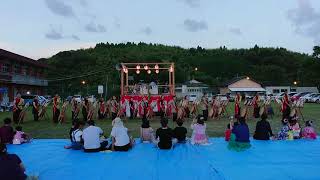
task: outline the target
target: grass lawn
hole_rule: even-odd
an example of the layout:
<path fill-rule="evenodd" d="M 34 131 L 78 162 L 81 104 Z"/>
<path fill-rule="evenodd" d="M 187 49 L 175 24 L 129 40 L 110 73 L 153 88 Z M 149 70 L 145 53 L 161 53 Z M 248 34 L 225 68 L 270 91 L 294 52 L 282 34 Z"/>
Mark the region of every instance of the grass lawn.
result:
<path fill-rule="evenodd" d="M 32 134 L 33 138 L 68 138 L 68 133 L 71 126 L 71 111 L 69 107 L 67 110 L 67 114 L 66 123 L 57 125 L 52 123 L 52 112 L 50 107 L 47 112 L 49 116 L 49 119 L 44 120 L 37 122 L 33 122 L 33 117 L 31 112 L 31 108 L 29 108 L 26 119 L 22 125 L 24 131 Z M 224 136 L 224 132 L 229 120 L 227 117 L 216 120 L 207 120 L 207 132 L 210 137 L 220 137 Z M 320 104 L 305 104 L 304 110 L 302 110 L 305 120 L 313 119 L 317 132 L 320 132 Z M 134 119 L 125 121 L 125 126 L 130 130 L 131 134 L 135 137 L 139 137 L 139 130 L 141 123 L 141 119 Z M 272 119 L 268 118 L 274 133 L 278 132 L 281 127 L 280 114 L 279 110 L 279 106 L 274 104 L 275 115 Z M 103 129 L 107 137 L 111 131 L 111 119 L 106 119 L 104 120 L 96 120 L 96 124 Z M 247 122 L 249 126 L 251 135 L 255 129 L 256 120 L 250 118 Z M 151 120 L 151 126 L 155 129 L 160 127 L 159 118 L 155 118 L 157 119 Z M 12 117 L 12 112 L 0 112 L 0 121 L 6 117 Z M 188 128 L 188 134 L 191 135 L 190 123 L 193 121 L 190 119 L 186 119 L 184 126 Z M 233 104 L 230 103 L 228 106 L 228 110 L 229 114 L 233 114 Z M 169 126 L 173 127 L 176 125 L 169 121 Z M 304 128 L 304 124 L 302 120 L 300 120 L 300 123 Z M 82 117 L 80 113 L 80 117 Z"/>

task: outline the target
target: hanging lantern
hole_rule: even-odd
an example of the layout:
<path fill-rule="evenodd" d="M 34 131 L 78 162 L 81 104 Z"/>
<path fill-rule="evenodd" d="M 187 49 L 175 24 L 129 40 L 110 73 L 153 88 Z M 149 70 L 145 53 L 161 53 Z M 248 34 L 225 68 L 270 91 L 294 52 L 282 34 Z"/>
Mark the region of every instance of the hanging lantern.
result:
<path fill-rule="evenodd" d="M 150 74 L 151 74 L 151 70 L 148 70 L 147 73 Z"/>
<path fill-rule="evenodd" d="M 159 68 L 158 64 L 157 63 L 154 67 L 154 69 L 158 70 Z"/>
<path fill-rule="evenodd" d="M 172 66 L 170 66 L 169 71 L 169 72 L 173 72 L 174 71 Z"/>
<path fill-rule="evenodd" d="M 124 73 L 128 73 L 128 69 L 126 68 L 123 69 Z"/>
<path fill-rule="evenodd" d="M 141 66 L 140 68 L 140 65 L 137 65 L 136 68 L 138 70 L 140 70 Z"/>
<path fill-rule="evenodd" d="M 145 70 L 148 70 L 149 68 L 146 64 L 144 67 Z"/>
<path fill-rule="evenodd" d="M 159 72 L 158 68 L 155 72 L 156 72 L 157 75 Z"/>
<path fill-rule="evenodd" d="M 136 70 L 136 74 L 140 74 L 140 70 Z"/>

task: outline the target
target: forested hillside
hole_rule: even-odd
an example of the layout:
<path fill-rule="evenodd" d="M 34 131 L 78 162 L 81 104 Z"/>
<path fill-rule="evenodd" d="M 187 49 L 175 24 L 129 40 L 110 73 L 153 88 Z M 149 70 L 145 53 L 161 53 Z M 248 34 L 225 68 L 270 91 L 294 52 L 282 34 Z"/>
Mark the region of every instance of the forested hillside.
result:
<path fill-rule="evenodd" d="M 40 61 L 44 61 L 50 65 L 48 72 L 49 86 L 49 93 L 58 92 L 64 96 L 78 93 L 87 94 L 97 94 L 97 85 L 102 84 L 108 84 L 108 94 L 119 92 L 119 72 L 115 69 L 115 65 L 121 62 L 174 62 L 176 65 L 176 82 L 181 83 L 187 80 L 194 78 L 207 84 L 214 88 L 221 86 L 227 81 L 236 76 L 249 76 L 265 85 L 292 85 L 293 81 L 297 81 L 299 86 L 320 86 L 320 72 L 319 47 L 314 48 L 315 51 L 314 56 L 289 51 L 283 48 L 263 48 L 256 46 L 250 49 L 229 49 L 222 47 L 215 49 L 205 49 L 201 47 L 186 49 L 180 47 L 141 43 L 137 44 L 133 43 L 120 44 L 98 43 L 95 48 L 75 50 L 61 52 L 48 59 L 40 59 Z M 165 74 L 161 75 L 152 74 L 151 77 L 143 73 L 138 76 L 134 75 L 135 82 L 141 79 L 152 80 L 159 79 L 165 83 L 166 79 Z M 85 86 L 80 82 L 86 81 Z M 193 70 L 197 67 L 198 71 Z"/>

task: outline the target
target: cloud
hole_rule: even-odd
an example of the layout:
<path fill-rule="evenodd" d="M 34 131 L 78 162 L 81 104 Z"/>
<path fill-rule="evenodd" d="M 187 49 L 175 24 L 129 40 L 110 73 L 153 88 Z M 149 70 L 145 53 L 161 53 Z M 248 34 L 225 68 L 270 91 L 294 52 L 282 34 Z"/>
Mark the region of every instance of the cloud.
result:
<path fill-rule="evenodd" d="M 312 6 L 309 0 L 298 0 L 298 7 L 294 9 L 288 10 L 287 15 L 287 17 L 291 22 L 294 28 L 296 33 L 306 37 L 310 38 L 316 43 L 320 43 L 320 12 L 316 12 L 314 8 Z"/>
<path fill-rule="evenodd" d="M 184 22 L 184 24 L 183 24 L 185 29 L 190 32 L 195 32 L 203 30 L 207 30 L 208 28 L 208 26 L 206 22 L 204 21 L 199 21 L 190 19 L 186 19 Z"/>
<path fill-rule="evenodd" d="M 230 32 L 236 35 L 242 35 L 242 32 L 240 28 L 230 28 L 229 31 Z"/>
<path fill-rule="evenodd" d="M 113 25 L 114 23 L 114 26 L 118 29 L 120 29 L 121 25 L 120 26 L 120 21 L 116 16 L 114 19 Z"/>
<path fill-rule="evenodd" d="M 60 40 L 64 38 L 61 31 L 60 32 L 52 27 L 50 31 L 45 34 L 45 36 L 47 39 L 54 40 Z"/>
<path fill-rule="evenodd" d="M 88 4 L 86 0 L 79 0 L 80 5 L 84 7 L 87 7 L 88 5 Z"/>
<path fill-rule="evenodd" d="M 101 33 L 106 32 L 106 30 L 105 26 L 104 26 L 100 24 L 97 24 L 92 22 L 90 23 L 85 26 L 85 30 L 88 32 Z"/>
<path fill-rule="evenodd" d="M 200 6 L 200 0 L 178 0 L 184 2 L 185 4 L 192 8 L 195 8 Z"/>
<path fill-rule="evenodd" d="M 68 5 L 67 5 L 61 0 L 45 0 L 45 2 L 47 6 L 51 11 L 53 13 L 60 16 L 67 17 L 75 17 L 75 14 L 72 7 Z"/>
<path fill-rule="evenodd" d="M 76 35 L 72 34 L 74 35 L 71 35 L 71 38 L 74 40 L 80 40 L 80 38 Z"/>
<path fill-rule="evenodd" d="M 152 29 L 150 27 L 146 27 L 142 29 L 141 32 L 147 35 L 153 34 L 151 33 L 153 32 Z"/>

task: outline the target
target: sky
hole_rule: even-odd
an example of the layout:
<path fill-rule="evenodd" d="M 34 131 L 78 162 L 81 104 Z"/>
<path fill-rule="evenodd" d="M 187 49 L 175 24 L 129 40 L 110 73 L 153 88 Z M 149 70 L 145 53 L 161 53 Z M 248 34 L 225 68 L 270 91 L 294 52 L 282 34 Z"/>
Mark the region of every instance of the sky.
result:
<path fill-rule="evenodd" d="M 118 43 L 125 42 L 135 42 L 158 43 L 179 46 L 186 48 L 200 46 L 208 49 L 223 46 L 230 48 L 250 48 L 256 44 L 263 47 L 283 47 L 293 51 L 312 54 L 313 46 L 320 44 L 320 0 L 314 0 L 22 0 L 1 0 L 0 9 L 0 48 L 5 49 L 35 59 L 50 57 L 60 51 L 92 47 L 97 43 L 104 42 Z"/>

